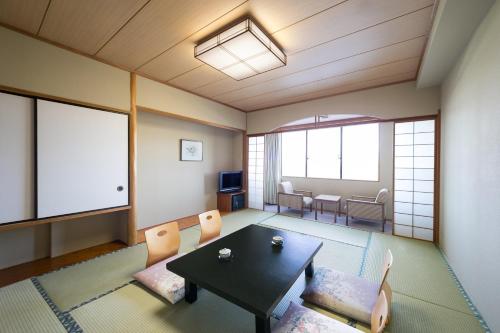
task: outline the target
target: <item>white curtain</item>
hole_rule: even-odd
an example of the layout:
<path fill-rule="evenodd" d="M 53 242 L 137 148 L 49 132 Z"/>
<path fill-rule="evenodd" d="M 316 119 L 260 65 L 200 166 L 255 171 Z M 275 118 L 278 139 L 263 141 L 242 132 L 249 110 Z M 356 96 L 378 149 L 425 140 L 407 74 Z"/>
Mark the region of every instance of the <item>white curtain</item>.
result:
<path fill-rule="evenodd" d="M 264 176 L 264 202 L 268 204 L 277 204 L 277 193 L 278 185 L 281 180 L 281 133 L 265 134 L 265 153 Z"/>

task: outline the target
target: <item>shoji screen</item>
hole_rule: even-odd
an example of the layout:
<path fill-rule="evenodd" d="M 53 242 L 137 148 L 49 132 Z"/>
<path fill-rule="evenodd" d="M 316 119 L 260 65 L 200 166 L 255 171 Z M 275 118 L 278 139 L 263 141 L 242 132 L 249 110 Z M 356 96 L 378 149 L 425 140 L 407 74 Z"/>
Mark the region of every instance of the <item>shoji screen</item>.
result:
<path fill-rule="evenodd" d="M 248 207 L 256 209 L 263 210 L 264 206 L 263 194 L 264 188 L 264 136 L 249 137 L 248 162 Z"/>
<path fill-rule="evenodd" d="M 128 115 L 109 112 L 37 99 L 37 187 L 38 218 L 40 218 L 128 205 Z"/>
<path fill-rule="evenodd" d="M 435 136 L 435 120 L 430 120 L 422 121 L 395 123 L 394 160 L 394 234 L 409 237 L 433 241 L 434 217 L 434 200 Z"/>
<path fill-rule="evenodd" d="M 0 93 L 0 224 L 31 219 L 35 218 L 34 199 L 34 110 L 33 99 L 25 97 L 4 93 Z"/>

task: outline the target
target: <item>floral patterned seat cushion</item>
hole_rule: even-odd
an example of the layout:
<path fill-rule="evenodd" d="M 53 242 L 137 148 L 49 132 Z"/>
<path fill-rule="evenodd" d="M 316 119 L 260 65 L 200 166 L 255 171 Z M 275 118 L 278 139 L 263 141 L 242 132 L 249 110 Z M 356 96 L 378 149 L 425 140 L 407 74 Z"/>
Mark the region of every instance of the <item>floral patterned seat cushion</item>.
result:
<path fill-rule="evenodd" d="M 362 332 L 352 327 L 307 308 L 291 302 L 289 306 L 281 320 L 276 325 L 273 329 L 273 333 L 327 333 L 359 333 Z"/>
<path fill-rule="evenodd" d="M 134 274 L 134 278 L 140 282 L 149 289 L 166 299 L 171 303 L 174 304 L 183 299 L 185 294 L 185 283 L 183 278 L 166 269 L 166 264 L 171 261 L 183 255 L 184 254 L 178 254 L 178 255 L 168 258 L 153 265 L 138 273 Z"/>
<path fill-rule="evenodd" d="M 371 313 L 375 305 L 378 295 L 379 285 L 368 280 L 331 269 L 325 268 L 317 268 L 313 278 L 301 296 L 306 302 L 314 304 L 326 309 L 333 311 L 359 321 L 370 324 L 371 318 Z"/>

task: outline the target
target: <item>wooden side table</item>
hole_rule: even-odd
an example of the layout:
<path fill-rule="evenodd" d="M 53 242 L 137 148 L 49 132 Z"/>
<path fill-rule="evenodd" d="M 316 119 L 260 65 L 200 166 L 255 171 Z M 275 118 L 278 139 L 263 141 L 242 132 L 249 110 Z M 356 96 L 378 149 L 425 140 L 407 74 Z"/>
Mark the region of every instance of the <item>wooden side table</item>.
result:
<path fill-rule="evenodd" d="M 321 214 L 323 214 L 323 204 L 326 203 L 331 203 L 336 205 L 336 207 L 334 217 L 334 223 L 338 222 L 337 221 L 337 216 L 340 211 L 341 205 L 341 198 L 343 197 L 336 195 L 332 195 L 320 194 L 314 198 L 315 212 L 315 217 L 316 221 L 317 219 L 318 206 L 317 208 L 318 203 L 320 203 L 321 209 Z"/>
<path fill-rule="evenodd" d="M 240 209 L 245 208 L 245 190 L 233 192 L 217 192 L 217 209 L 222 212 L 231 212 Z M 236 197 L 242 198 L 242 200 L 236 200 L 236 205 L 234 201 Z"/>

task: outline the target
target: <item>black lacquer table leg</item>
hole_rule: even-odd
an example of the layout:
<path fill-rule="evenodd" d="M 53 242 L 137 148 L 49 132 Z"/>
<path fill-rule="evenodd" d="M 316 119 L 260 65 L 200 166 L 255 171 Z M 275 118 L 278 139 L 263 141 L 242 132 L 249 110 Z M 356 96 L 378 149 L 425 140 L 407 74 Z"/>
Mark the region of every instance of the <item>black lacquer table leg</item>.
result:
<path fill-rule="evenodd" d="M 194 303 L 197 299 L 197 285 L 187 280 L 185 280 L 185 300 L 189 303 Z"/>
<path fill-rule="evenodd" d="M 314 274 L 314 268 L 313 261 L 311 261 L 308 265 L 305 270 L 305 273 L 306 277 L 312 278 Z"/>
<path fill-rule="evenodd" d="M 256 333 L 271 333 L 270 322 L 270 318 L 264 318 L 266 319 L 256 316 L 255 317 L 256 329 Z"/>

